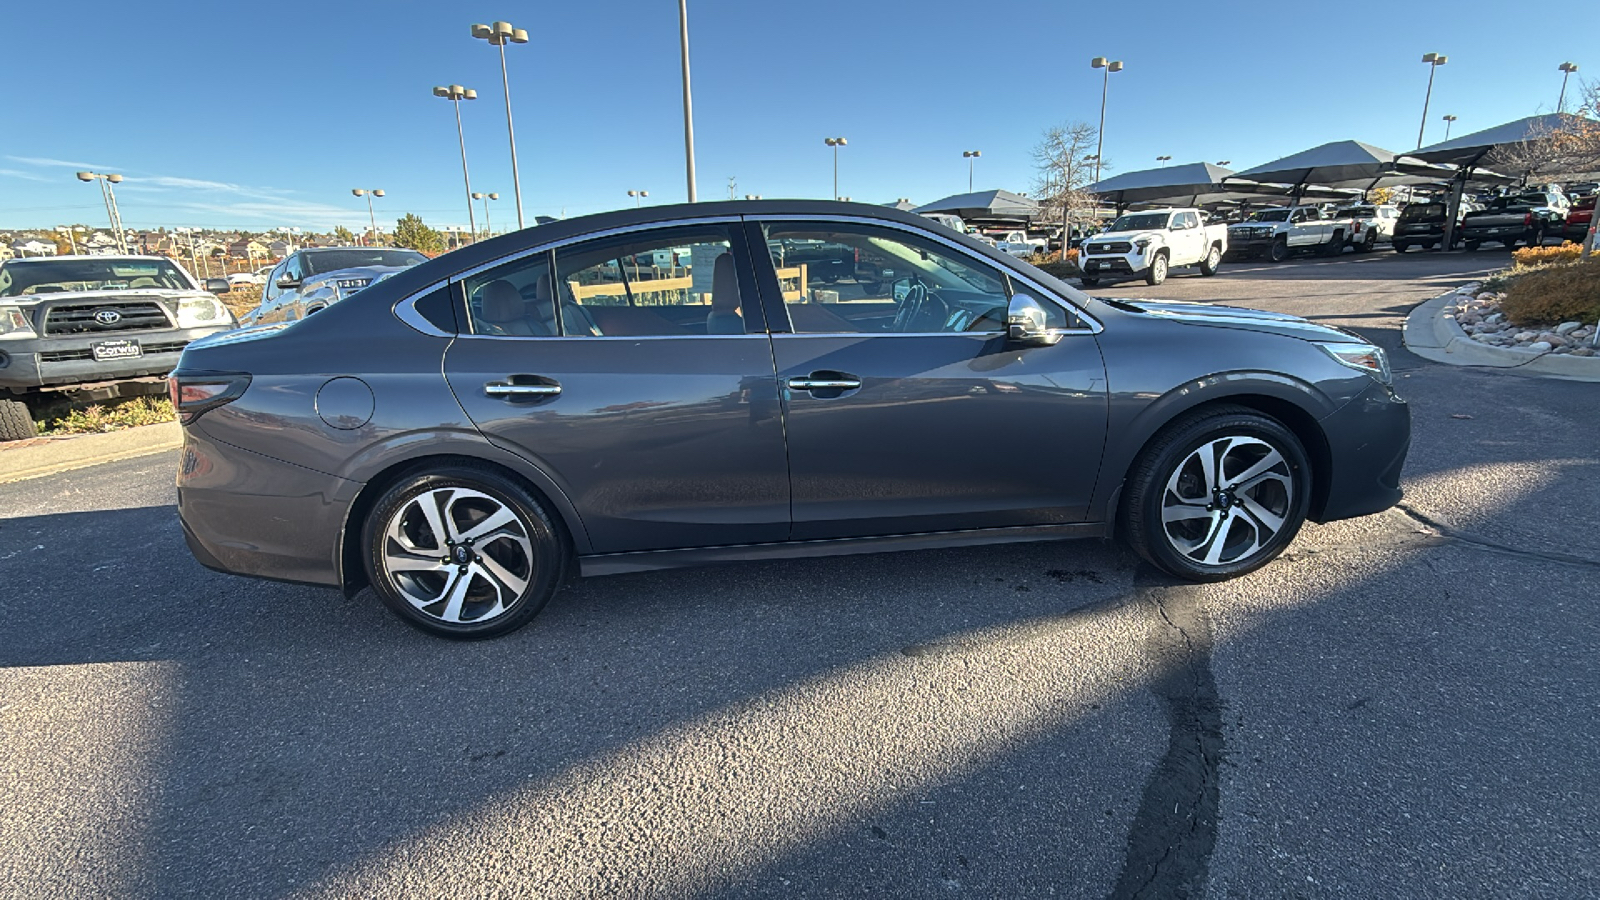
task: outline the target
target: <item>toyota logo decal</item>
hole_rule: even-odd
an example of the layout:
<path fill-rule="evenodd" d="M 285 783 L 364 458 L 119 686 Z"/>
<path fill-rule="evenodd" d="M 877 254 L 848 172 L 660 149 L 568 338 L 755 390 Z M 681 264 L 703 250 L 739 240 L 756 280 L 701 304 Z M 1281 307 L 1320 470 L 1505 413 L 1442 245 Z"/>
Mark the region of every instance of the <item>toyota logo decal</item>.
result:
<path fill-rule="evenodd" d="M 122 318 L 122 314 L 118 311 L 114 309 L 101 309 L 94 312 L 94 320 L 99 324 L 103 326 L 109 326 L 117 324 Z"/>

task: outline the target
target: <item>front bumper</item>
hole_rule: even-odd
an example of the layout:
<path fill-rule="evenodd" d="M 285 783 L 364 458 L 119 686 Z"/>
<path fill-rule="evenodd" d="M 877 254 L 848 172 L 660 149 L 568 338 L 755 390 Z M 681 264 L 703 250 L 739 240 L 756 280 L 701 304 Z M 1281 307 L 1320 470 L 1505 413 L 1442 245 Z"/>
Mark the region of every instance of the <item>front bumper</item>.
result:
<path fill-rule="evenodd" d="M 1094 276 L 1129 275 L 1142 271 L 1148 266 L 1144 257 L 1135 257 L 1120 255 L 1110 255 L 1108 256 L 1080 257 L 1079 264 L 1080 269 L 1085 275 Z"/>
<path fill-rule="evenodd" d="M 175 368 L 186 345 L 202 337 L 229 330 L 232 326 L 111 333 L 94 335 L 54 336 L 0 340 L 0 390 L 9 389 L 16 392 L 69 388 L 75 385 L 121 381 L 151 376 L 164 376 Z M 100 361 L 94 360 L 93 345 L 110 340 L 136 342 L 143 354 L 135 358 Z"/>
<path fill-rule="evenodd" d="M 1320 422 L 1329 446 L 1329 478 L 1325 500 L 1312 517 L 1315 521 L 1325 522 L 1371 514 L 1390 508 L 1403 499 L 1400 476 L 1410 446 L 1411 426 L 1409 405 L 1388 386 L 1374 382 L 1370 388 Z"/>

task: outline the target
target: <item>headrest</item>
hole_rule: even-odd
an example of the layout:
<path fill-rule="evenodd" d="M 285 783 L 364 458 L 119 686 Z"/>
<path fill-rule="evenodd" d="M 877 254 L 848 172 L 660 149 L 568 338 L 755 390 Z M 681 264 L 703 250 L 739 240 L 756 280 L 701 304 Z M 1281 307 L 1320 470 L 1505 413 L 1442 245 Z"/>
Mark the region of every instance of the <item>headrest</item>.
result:
<path fill-rule="evenodd" d="M 740 305 L 738 280 L 733 256 L 726 252 L 715 258 L 712 283 L 712 305 L 715 310 L 721 312 L 738 312 Z"/>
<path fill-rule="evenodd" d="M 506 280 L 496 280 L 481 287 L 477 292 L 480 303 L 480 315 L 485 322 L 502 323 L 523 319 L 525 315 L 525 302 L 518 290 Z"/>

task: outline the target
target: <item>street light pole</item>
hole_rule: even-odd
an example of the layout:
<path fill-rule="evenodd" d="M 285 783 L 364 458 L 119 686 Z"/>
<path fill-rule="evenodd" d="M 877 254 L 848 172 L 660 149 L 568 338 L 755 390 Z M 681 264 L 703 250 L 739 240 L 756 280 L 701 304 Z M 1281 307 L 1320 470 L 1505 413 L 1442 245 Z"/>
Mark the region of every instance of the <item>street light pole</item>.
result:
<path fill-rule="evenodd" d="M 963 151 L 963 157 L 968 159 L 969 163 L 969 194 L 973 189 L 973 168 L 976 158 L 981 157 L 981 151 L 974 150 L 972 151 Z"/>
<path fill-rule="evenodd" d="M 123 181 L 123 176 L 119 174 L 104 174 L 85 171 L 76 172 L 76 176 L 81 182 L 99 181 L 107 211 L 109 222 L 121 253 L 126 255 L 129 251 L 112 185 Z"/>
<path fill-rule="evenodd" d="M 473 192 L 472 197 L 480 200 L 483 204 L 486 225 L 485 232 L 486 238 L 493 237 L 492 226 L 488 204 L 488 200 L 498 200 L 499 196 L 497 192 L 484 193 L 482 192 Z"/>
<path fill-rule="evenodd" d="M 1091 68 L 1104 69 L 1103 76 L 1102 101 L 1099 127 L 1097 131 L 1097 150 L 1095 164 L 1095 181 L 1099 182 L 1101 168 L 1100 157 L 1103 153 L 1103 135 L 1106 106 L 1108 91 L 1109 74 L 1123 70 L 1123 61 L 1109 61 L 1104 57 L 1096 57 L 1091 60 Z"/>
<path fill-rule="evenodd" d="M 679 0 L 680 34 L 684 123 L 686 154 L 686 175 L 688 202 L 697 202 L 694 142 L 692 116 L 692 105 L 686 0 Z"/>
<path fill-rule="evenodd" d="M 630 197 L 635 199 L 636 203 L 636 208 L 640 206 L 642 198 L 648 197 L 650 193 L 646 190 L 629 190 L 625 193 Z"/>
<path fill-rule="evenodd" d="M 1448 142 L 1452 123 L 1457 120 L 1458 116 L 1447 114 L 1442 117 L 1442 120 L 1446 122 L 1446 133 L 1444 139 Z"/>
<path fill-rule="evenodd" d="M 509 137 L 514 191 L 519 231 L 524 227 L 523 210 L 511 105 L 505 54 L 505 43 L 523 44 L 528 42 L 527 30 L 514 28 L 510 22 L 498 21 L 490 25 L 475 24 L 471 26 L 472 37 L 486 40 L 499 48 Z"/>
<path fill-rule="evenodd" d="M 1563 78 L 1561 91 L 1557 109 L 1558 114 L 1564 112 L 1564 97 L 1568 79 L 1571 74 L 1579 70 L 1579 66 L 1571 62 L 1562 62 L 1558 68 L 1563 73 Z"/>
<path fill-rule="evenodd" d="M 1156 156 L 1156 160 L 1164 167 L 1166 163 L 1172 159 L 1171 155 Z"/>
<path fill-rule="evenodd" d="M 475 216 L 473 208 L 470 183 L 460 109 L 460 100 L 477 100 L 477 91 L 453 84 L 446 87 L 434 87 L 432 92 L 435 96 L 447 98 L 453 102 L 458 126 L 458 136 L 462 156 L 464 185 L 469 215 L 469 227 L 476 238 Z"/>
<path fill-rule="evenodd" d="M 847 145 L 847 138 L 842 137 L 831 137 L 825 138 L 825 144 L 833 148 L 833 197 L 836 201 L 840 199 L 838 188 L 838 151 L 839 147 Z"/>
<path fill-rule="evenodd" d="M 372 198 L 385 196 L 385 191 L 382 189 L 361 189 L 352 189 L 352 194 L 359 197 L 366 196 L 369 209 L 369 222 L 371 226 L 369 233 L 375 241 L 377 233 L 377 229 L 375 223 L 375 214 L 373 209 Z"/>
<path fill-rule="evenodd" d="M 1430 52 L 1422 56 L 1421 61 L 1430 65 L 1430 73 L 1422 118 L 1417 143 L 1417 149 L 1422 148 L 1429 105 L 1431 101 L 1431 89 L 1437 67 L 1447 64 L 1448 57 L 1434 52 Z"/>

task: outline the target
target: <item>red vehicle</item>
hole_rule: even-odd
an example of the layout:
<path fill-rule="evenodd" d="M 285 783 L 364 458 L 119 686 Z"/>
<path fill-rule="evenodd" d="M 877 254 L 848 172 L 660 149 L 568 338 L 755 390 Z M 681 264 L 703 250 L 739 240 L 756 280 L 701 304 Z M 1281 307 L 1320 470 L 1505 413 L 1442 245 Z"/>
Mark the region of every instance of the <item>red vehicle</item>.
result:
<path fill-rule="evenodd" d="M 1565 239 L 1581 244 L 1585 239 L 1595 212 L 1597 196 L 1593 195 L 1576 200 L 1568 211 L 1564 233 Z"/>

